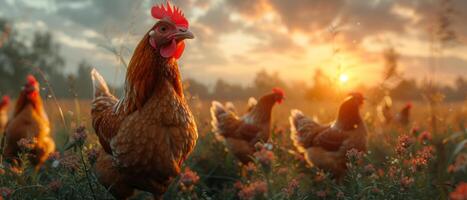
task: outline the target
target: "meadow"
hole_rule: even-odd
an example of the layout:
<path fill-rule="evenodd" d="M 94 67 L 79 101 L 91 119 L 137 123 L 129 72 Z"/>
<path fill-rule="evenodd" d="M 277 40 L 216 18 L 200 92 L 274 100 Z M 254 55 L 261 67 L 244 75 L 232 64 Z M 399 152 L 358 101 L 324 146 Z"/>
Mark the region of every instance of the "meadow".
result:
<path fill-rule="evenodd" d="M 196 148 L 184 166 L 183 173 L 173 182 L 163 199 L 461 199 L 465 198 L 465 186 L 461 187 L 461 182 L 467 181 L 466 167 L 467 163 L 466 145 L 467 141 L 467 106 L 466 102 L 444 103 L 437 107 L 438 130 L 432 131 L 429 112 L 430 106 L 424 102 L 414 102 L 411 125 L 407 127 L 382 124 L 376 114 L 376 107 L 370 103 L 365 104 L 361 112 L 369 131 L 369 151 L 365 153 L 348 151 L 348 173 L 343 181 L 337 182 L 331 178 L 329 174 L 307 164 L 302 155 L 297 153 L 290 140 L 288 118 L 291 109 L 298 108 L 309 116 L 315 116 L 323 123 L 331 122 L 335 117 L 339 103 L 331 103 L 290 100 L 276 106 L 273 111 L 271 143 L 261 147 L 265 150 L 255 155 L 255 164 L 242 168 L 237 160 L 225 149 L 224 144 L 216 139 L 211 131 L 209 111 L 210 101 L 193 98 L 188 98 L 198 124 L 199 136 Z M 64 100 L 56 101 L 52 98 L 47 98 L 46 105 L 57 147 L 57 153 L 53 154 L 42 169 L 37 173 L 26 163 L 21 170 L 12 171 L 1 164 L 0 174 L 0 196 L 6 199 L 113 199 L 107 190 L 98 183 L 92 169 L 100 148 L 90 122 L 90 100 Z M 139 192 L 131 199 L 151 199 L 149 194 Z M 233 102 L 241 113 L 246 106 L 246 102 Z M 394 108 L 402 107 L 403 102 L 396 102 Z M 84 130 L 76 128 L 84 126 Z M 84 131 L 86 137 L 82 137 Z"/>

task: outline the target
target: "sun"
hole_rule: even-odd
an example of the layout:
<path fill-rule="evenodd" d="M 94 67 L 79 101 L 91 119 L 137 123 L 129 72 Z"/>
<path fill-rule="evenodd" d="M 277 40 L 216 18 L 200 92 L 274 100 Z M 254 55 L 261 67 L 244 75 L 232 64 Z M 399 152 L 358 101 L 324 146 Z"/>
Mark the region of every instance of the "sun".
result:
<path fill-rule="evenodd" d="M 349 79 L 349 76 L 346 74 L 340 74 L 339 79 L 340 82 L 343 83 L 347 83 Z"/>

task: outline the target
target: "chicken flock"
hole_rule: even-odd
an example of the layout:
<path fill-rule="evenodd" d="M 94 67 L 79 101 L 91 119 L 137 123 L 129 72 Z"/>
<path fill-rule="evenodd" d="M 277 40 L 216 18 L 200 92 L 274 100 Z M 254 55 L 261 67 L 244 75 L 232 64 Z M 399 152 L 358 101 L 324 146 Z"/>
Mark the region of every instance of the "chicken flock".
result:
<path fill-rule="evenodd" d="M 177 60 L 182 56 L 185 46 L 184 40 L 195 38 L 189 29 L 189 24 L 180 9 L 167 3 L 167 5 L 157 5 L 151 8 L 151 15 L 157 21 L 145 34 L 135 49 L 127 70 L 124 95 L 119 99 L 111 93 L 103 77 L 94 69 L 91 73 L 94 90 L 91 113 L 93 127 L 102 148 L 93 169 L 100 183 L 106 187 L 116 199 L 126 199 L 132 196 L 135 190 L 151 192 L 155 199 L 161 199 L 168 187 L 180 173 L 183 164 L 195 147 L 198 136 L 195 120 L 186 101 Z M 289 118 L 290 122 L 291 139 L 297 151 L 304 156 L 308 164 L 329 171 L 339 180 L 345 175 L 347 158 L 346 153 L 352 149 L 367 151 L 367 129 L 359 111 L 365 99 L 360 92 L 349 93 L 338 109 L 337 119 L 329 124 L 321 124 L 296 109 L 292 110 Z M 0 103 L 0 131 L 2 138 L 2 158 L 13 167 L 21 166 L 20 155 L 26 152 L 31 163 L 39 170 L 50 154 L 55 151 L 55 145 L 51 135 L 49 122 L 40 95 L 39 83 L 33 76 L 29 76 L 17 99 L 11 119 L 8 119 L 9 97 L 5 96 Z M 243 115 L 238 114 L 235 107 L 230 101 L 224 104 L 214 100 L 210 109 L 212 131 L 218 140 L 224 143 L 227 150 L 231 153 L 244 165 L 254 161 L 253 157 L 258 143 L 268 143 L 271 139 L 271 119 L 273 107 L 284 102 L 285 92 L 279 88 L 272 88 L 271 92 L 257 99 L 251 97 L 248 101 L 248 107 Z M 385 97 L 378 110 L 383 121 L 388 124 L 395 120 L 402 125 L 408 126 L 411 104 L 407 104 L 399 114 L 392 116 L 391 111 L 392 103 L 389 97 Z"/>

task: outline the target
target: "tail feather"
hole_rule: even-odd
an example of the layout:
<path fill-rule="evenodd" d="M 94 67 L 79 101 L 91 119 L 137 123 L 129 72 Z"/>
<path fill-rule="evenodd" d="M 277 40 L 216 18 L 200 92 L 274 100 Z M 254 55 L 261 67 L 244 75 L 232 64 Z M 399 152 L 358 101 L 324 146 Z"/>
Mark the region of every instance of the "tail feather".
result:
<path fill-rule="evenodd" d="M 212 121 L 211 120 L 212 130 L 213 132 L 219 135 L 225 136 L 232 131 L 237 124 L 238 123 L 238 119 L 234 113 L 227 110 L 221 103 L 217 101 L 213 101 L 210 110 Z"/>
<path fill-rule="evenodd" d="M 93 84 L 94 98 L 96 98 L 100 96 L 104 96 L 111 95 L 110 91 L 104 79 L 99 73 L 96 69 L 92 69 L 91 74 Z"/>
<path fill-rule="evenodd" d="M 291 115 L 289 118 L 290 123 L 291 127 L 291 138 L 295 147 L 301 152 L 303 153 L 305 150 L 310 144 L 309 144 L 317 133 L 320 128 L 321 130 L 321 126 L 304 115 L 300 110 L 295 109 L 291 111 Z"/>
<path fill-rule="evenodd" d="M 229 101 L 230 102 L 226 102 L 225 104 L 225 108 L 229 111 L 235 113 L 237 113 L 236 109 L 233 103 Z"/>
<path fill-rule="evenodd" d="M 248 105 L 247 103 L 248 107 L 247 105 L 247 111 L 249 112 L 257 105 L 257 101 L 254 97 L 250 97 L 248 100 Z"/>

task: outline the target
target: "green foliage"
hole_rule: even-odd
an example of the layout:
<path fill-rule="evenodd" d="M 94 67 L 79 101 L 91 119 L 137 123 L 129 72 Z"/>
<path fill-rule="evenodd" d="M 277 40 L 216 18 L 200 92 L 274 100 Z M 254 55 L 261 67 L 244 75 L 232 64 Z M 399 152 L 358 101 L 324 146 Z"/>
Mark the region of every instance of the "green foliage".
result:
<path fill-rule="evenodd" d="M 280 135 L 287 134 L 276 128 L 273 144 L 264 144 L 253 157 L 255 162 L 245 167 L 240 166 L 237 161 L 226 149 L 222 141 L 218 141 L 212 133 L 202 134 L 194 152 L 185 164 L 185 169 L 180 177 L 175 180 L 163 199 L 252 199 L 256 200 L 269 199 L 279 200 L 300 199 L 445 199 L 458 182 L 466 181 L 465 163 L 456 163 L 456 158 L 460 155 L 465 155 L 465 137 L 464 133 L 442 140 L 446 137 L 435 137 L 431 140 L 420 139 L 418 133 L 411 135 L 398 134 L 392 129 L 386 142 L 394 146 L 382 152 L 375 147 L 381 146 L 382 141 L 370 140 L 370 148 L 368 153 L 348 151 L 348 175 L 342 180 L 333 180 L 331 174 L 313 167 L 309 167 L 302 157 L 291 149 L 288 140 Z M 98 182 L 91 166 L 95 161 L 94 153 L 98 145 L 91 141 L 84 143 L 76 142 L 77 138 L 86 139 L 75 135 L 84 129 L 78 129 L 67 142 L 74 148 L 53 155 L 39 172 L 35 172 L 29 165 L 25 156 L 23 156 L 24 166 L 18 170 L 10 170 L 5 163 L 2 167 L 3 174 L 0 178 L 1 194 L 8 199 L 112 199 L 111 195 Z M 150 195 L 140 191 L 132 199 L 148 199 Z M 442 143 L 446 144 L 445 149 L 439 149 Z M 445 156 L 453 159 L 444 160 Z"/>

